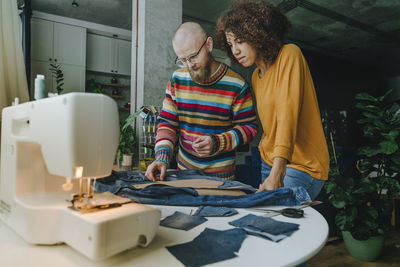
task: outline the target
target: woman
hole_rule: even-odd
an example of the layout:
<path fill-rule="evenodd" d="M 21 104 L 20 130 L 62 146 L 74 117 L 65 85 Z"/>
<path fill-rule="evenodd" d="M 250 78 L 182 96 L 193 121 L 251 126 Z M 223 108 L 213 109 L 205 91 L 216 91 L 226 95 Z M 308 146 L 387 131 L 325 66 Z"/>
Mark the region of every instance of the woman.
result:
<path fill-rule="evenodd" d="M 266 2 L 246 2 L 235 4 L 218 19 L 216 30 L 216 38 L 221 48 L 225 50 L 232 59 L 236 60 L 245 67 L 257 66 L 252 75 L 252 85 L 256 99 L 259 118 L 262 124 L 264 134 L 259 146 L 262 159 L 262 183 L 257 191 L 271 190 L 283 187 L 303 186 L 308 192 L 311 198 L 315 199 L 328 177 L 329 165 L 329 155 L 322 127 L 317 99 L 310 71 L 299 47 L 293 44 L 283 44 L 283 40 L 290 27 L 290 22 L 278 7 Z"/>

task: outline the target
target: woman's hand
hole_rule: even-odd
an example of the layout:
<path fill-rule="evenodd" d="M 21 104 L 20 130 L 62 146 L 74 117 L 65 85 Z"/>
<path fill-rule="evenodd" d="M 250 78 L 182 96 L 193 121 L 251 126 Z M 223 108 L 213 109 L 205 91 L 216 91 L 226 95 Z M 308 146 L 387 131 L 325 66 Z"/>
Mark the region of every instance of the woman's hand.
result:
<path fill-rule="evenodd" d="M 277 189 L 281 187 L 283 187 L 283 182 L 286 172 L 286 168 L 287 160 L 284 158 L 283 158 L 278 157 L 274 158 L 274 161 L 270 174 L 264 182 L 263 185 L 262 183 L 256 193 L 264 191 L 272 190 Z"/>

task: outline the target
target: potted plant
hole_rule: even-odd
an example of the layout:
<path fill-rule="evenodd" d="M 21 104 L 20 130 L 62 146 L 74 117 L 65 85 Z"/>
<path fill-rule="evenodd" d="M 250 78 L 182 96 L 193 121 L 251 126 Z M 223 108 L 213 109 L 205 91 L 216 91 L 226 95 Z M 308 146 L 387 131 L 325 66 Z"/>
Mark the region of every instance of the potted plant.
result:
<path fill-rule="evenodd" d="M 102 84 L 98 83 L 92 78 L 92 79 L 87 80 L 86 85 L 86 91 L 94 93 L 97 93 L 104 94 L 104 90 L 101 85 Z"/>
<path fill-rule="evenodd" d="M 391 104 L 386 101 L 391 90 L 382 96 L 376 97 L 366 93 L 358 93 L 356 97 L 360 102 L 355 106 L 363 111 L 363 118 L 357 122 L 363 125 L 363 134 L 367 142 L 364 146 L 360 148 L 358 154 L 360 158 L 357 164 L 357 168 L 360 172 L 360 177 L 344 177 L 337 164 L 332 166 L 329 179 L 324 186 L 329 195 L 329 199 L 333 206 L 339 210 L 335 218 L 335 223 L 342 232 L 345 244 L 351 255 L 356 258 L 367 261 L 373 261 L 378 257 L 383 246 L 384 236 L 390 225 L 393 208 L 393 197 L 400 195 L 400 151 L 399 147 L 400 139 L 400 109 L 398 104 Z"/>
<path fill-rule="evenodd" d="M 134 147 L 136 143 L 136 134 L 134 129 L 132 126 L 133 122 L 142 111 L 142 108 L 135 113 L 131 114 L 121 123 L 120 130 L 119 143 L 118 148 L 117 155 L 120 165 L 122 169 L 129 170 L 132 166 L 133 159 Z"/>
<path fill-rule="evenodd" d="M 64 75 L 60 64 L 52 63 L 50 63 L 50 70 L 54 79 L 55 79 L 56 85 L 56 92 L 53 93 L 53 95 L 60 95 L 64 89 L 62 87 L 64 84 Z"/>

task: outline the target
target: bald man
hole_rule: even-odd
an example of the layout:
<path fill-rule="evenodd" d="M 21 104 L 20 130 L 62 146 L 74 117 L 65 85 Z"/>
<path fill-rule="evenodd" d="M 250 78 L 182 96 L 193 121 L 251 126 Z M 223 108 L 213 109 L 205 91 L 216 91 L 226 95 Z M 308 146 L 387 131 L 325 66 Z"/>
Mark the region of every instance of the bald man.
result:
<path fill-rule="evenodd" d="M 174 72 L 166 87 L 166 95 L 160 115 L 155 144 L 155 161 L 148 167 L 145 175 L 151 180 L 163 180 L 173 154 L 175 143 L 179 131 L 179 148 L 177 160 L 178 170 L 193 169 L 204 171 L 210 176 L 232 180 L 234 179 L 235 150 L 237 146 L 249 143 L 257 133 L 258 129 L 252 100 L 248 85 L 238 73 L 223 63 L 216 61 L 211 54 L 213 47 L 213 39 L 207 36 L 205 32 L 199 24 L 192 22 L 185 22 L 177 29 L 172 40 L 173 48 L 177 56 L 175 62 L 181 68 Z"/>

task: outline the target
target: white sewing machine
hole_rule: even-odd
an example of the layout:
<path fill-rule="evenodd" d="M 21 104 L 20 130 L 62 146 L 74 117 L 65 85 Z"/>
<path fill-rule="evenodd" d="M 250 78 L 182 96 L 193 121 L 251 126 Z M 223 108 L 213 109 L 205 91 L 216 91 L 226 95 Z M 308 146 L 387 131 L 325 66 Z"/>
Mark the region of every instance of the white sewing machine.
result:
<path fill-rule="evenodd" d="M 87 203 L 97 198 L 90 185 L 91 179 L 101 178 L 110 175 L 118 143 L 119 131 L 119 123 L 117 105 L 112 99 L 101 94 L 70 93 L 63 95 L 4 108 L 2 114 L 1 151 L 0 202 L 0 218 L 10 227 L 27 241 L 34 244 L 50 244 L 65 243 L 92 259 L 100 260 L 136 246 L 147 246 L 152 240 L 158 228 L 160 217 L 160 211 L 140 204 L 130 203 L 118 207 L 92 212 L 82 213 L 71 208 L 71 192 L 77 192 L 74 197 L 83 203 Z M 86 186 L 86 194 L 82 191 Z"/>

